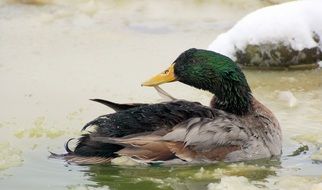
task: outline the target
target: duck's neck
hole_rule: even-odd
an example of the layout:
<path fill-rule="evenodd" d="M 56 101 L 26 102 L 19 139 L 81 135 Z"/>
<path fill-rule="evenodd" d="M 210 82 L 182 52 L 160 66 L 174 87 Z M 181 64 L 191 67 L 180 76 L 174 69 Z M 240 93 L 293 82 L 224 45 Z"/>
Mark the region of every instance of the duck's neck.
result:
<path fill-rule="evenodd" d="M 214 108 L 238 115 L 245 115 L 249 113 L 252 109 L 252 103 L 251 105 L 252 98 L 253 98 L 249 87 L 247 84 L 243 86 L 238 86 L 231 84 L 225 84 L 221 85 L 215 89 L 210 90 L 214 95 L 214 96 L 211 102 L 211 107 Z"/>

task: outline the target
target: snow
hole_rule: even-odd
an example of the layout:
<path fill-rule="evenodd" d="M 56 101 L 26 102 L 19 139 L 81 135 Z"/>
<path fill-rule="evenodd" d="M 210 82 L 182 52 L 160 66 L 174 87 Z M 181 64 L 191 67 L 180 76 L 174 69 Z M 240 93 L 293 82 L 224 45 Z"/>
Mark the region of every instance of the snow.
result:
<path fill-rule="evenodd" d="M 229 177 L 224 177 L 222 178 L 220 183 L 210 183 L 208 186 L 208 190 L 237 190 L 235 189 L 244 190 L 257 190 L 261 189 L 259 188 L 254 185 L 250 183 L 248 179 L 242 176 L 227 176 Z"/>
<path fill-rule="evenodd" d="M 232 28 L 227 32 L 220 35 L 209 45 L 209 49 L 223 54 L 235 60 L 234 54 L 236 49 L 243 50 L 249 44 L 256 45 L 254 44 L 277 43 L 281 42 L 285 45 L 289 45 L 296 50 L 301 50 L 304 48 L 310 48 L 318 46 L 322 49 L 322 44 L 314 41 L 313 36 L 317 34 L 321 39 L 322 35 L 322 0 L 298 0 L 300 1 L 295 1 L 267 7 L 255 11 L 247 15 L 242 19 Z"/>
<path fill-rule="evenodd" d="M 286 103 L 288 107 L 293 107 L 297 105 L 297 100 L 296 98 L 291 91 L 282 91 L 278 92 L 278 98 L 279 100 L 284 102 Z"/>
<path fill-rule="evenodd" d="M 242 176 L 225 176 L 221 178 L 220 182 L 216 183 L 212 183 L 208 184 L 207 189 L 210 190 L 253 190 L 267 189 L 298 190 L 322 190 L 322 185 L 320 177 L 306 176 L 282 176 L 278 178 L 277 177 L 273 177 L 268 180 L 258 181 L 250 181 L 249 179 Z"/>

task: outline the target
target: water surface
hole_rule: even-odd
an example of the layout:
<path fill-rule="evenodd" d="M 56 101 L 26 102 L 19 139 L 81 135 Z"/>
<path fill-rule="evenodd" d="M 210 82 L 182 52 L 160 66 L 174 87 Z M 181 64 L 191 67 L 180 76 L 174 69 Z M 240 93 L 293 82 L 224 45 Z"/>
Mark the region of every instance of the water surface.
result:
<path fill-rule="evenodd" d="M 63 144 L 69 137 L 77 137 L 82 126 L 88 121 L 98 116 L 113 111 L 105 107 L 89 101 L 90 98 L 103 98 L 120 102 L 158 102 L 162 100 L 152 88 L 142 88 L 140 83 L 169 66 L 181 52 L 191 47 L 206 48 L 218 34 L 228 29 L 241 17 L 251 11 L 269 4 L 263 1 L 223 1 L 142 1 L 138 2 L 126 1 L 109 1 L 79 0 L 71 2 L 61 1 L 46 1 L 41 5 L 28 5 L 15 2 L 1 0 L 0 5 L 0 106 L 0 189 L 199 189 L 255 189 L 259 188 L 276 189 L 319 189 L 322 185 L 322 152 L 320 148 L 322 144 L 322 74 L 320 69 L 308 71 L 245 71 L 255 97 L 269 107 L 277 116 L 281 124 L 284 137 L 284 153 L 280 160 L 264 160 L 245 163 L 184 166 L 85 166 L 71 165 L 59 160 L 48 159 L 49 151 L 63 152 Z M 162 85 L 169 93 L 178 98 L 202 102 L 207 105 L 211 97 L 209 93 L 191 88 L 179 83 Z M 308 146 L 309 150 L 296 156 L 289 157 L 296 149 L 304 145 Z"/>

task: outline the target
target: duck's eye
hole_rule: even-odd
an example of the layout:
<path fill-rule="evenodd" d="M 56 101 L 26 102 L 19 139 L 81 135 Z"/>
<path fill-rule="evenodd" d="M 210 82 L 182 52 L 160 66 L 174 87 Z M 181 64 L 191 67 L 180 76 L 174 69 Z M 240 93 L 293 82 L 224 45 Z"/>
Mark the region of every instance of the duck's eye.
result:
<path fill-rule="evenodd" d="M 168 74 L 169 72 L 169 70 L 166 70 L 162 73 L 164 74 Z"/>

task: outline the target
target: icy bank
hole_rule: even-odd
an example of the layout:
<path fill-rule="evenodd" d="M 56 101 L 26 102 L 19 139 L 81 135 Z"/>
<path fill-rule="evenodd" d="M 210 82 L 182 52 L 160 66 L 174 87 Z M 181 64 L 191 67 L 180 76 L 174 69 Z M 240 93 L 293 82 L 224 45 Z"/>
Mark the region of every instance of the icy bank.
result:
<path fill-rule="evenodd" d="M 259 68 L 313 68 L 318 67 L 318 61 L 322 59 L 322 44 L 321 40 L 322 32 L 322 1 L 318 0 L 301 0 L 263 8 L 251 13 L 243 18 L 233 27 L 229 31 L 218 36 L 217 39 L 210 44 L 209 49 L 215 51 L 219 52 L 230 57 L 244 67 Z"/>

